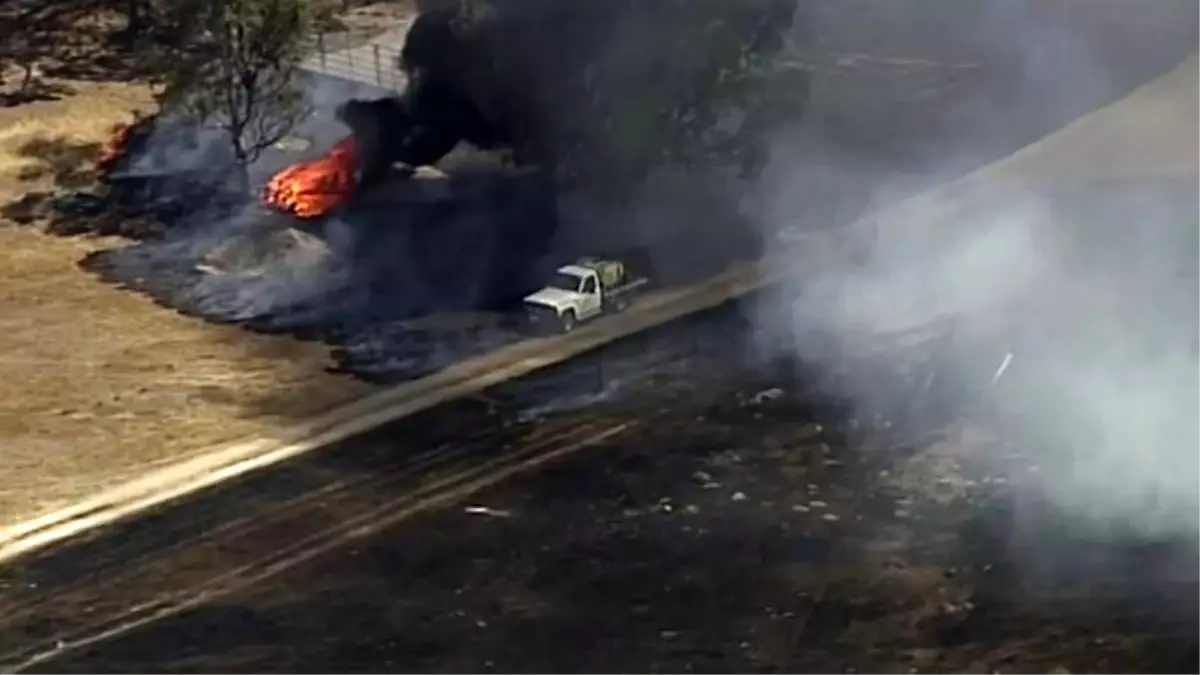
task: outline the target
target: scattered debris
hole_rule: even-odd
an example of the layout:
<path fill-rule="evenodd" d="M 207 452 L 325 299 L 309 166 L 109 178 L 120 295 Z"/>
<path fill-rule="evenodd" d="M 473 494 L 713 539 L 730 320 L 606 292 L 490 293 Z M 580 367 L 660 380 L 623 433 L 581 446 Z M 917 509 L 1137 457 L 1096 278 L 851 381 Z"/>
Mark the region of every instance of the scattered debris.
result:
<path fill-rule="evenodd" d="M 995 385 L 1007 370 L 1013 359 L 1013 353 L 1008 352 L 995 372 L 991 380 L 991 384 Z"/>
<path fill-rule="evenodd" d="M 743 501 L 747 499 L 747 497 L 744 493 L 739 491 L 734 493 L 731 498 L 734 501 Z"/>
<path fill-rule="evenodd" d="M 469 514 L 490 516 L 495 517 L 508 517 L 512 514 L 509 511 L 503 510 L 492 509 L 488 507 L 480 506 L 468 506 L 464 508 L 464 512 Z"/>
<path fill-rule="evenodd" d="M 772 388 L 758 392 L 752 397 L 750 402 L 754 405 L 760 405 L 765 402 L 777 399 L 784 395 L 784 391 L 779 388 Z"/>
<path fill-rule="evenodd" d="M 273 269 L 295 270 L 300 269 L 326 269 L 331 272 L 335 254 L 331 247 L 319 237 L 292 227 L 284 228 L 263 227 L 247 230 L 234 235 L 214 247 L 195 266 L 198 271 L 212 275 L 233 273 L 262 275 Z"/>

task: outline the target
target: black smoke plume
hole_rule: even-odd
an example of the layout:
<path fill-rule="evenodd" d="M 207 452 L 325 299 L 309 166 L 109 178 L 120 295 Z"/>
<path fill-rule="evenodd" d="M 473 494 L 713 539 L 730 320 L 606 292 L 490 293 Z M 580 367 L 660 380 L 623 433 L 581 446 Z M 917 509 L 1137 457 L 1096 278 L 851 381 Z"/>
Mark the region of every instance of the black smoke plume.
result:
<path fill-rule="evenodd" d="M 389 164 L 427 165 L 437 163 L 462 142 L 484 150 L 505 150 L 516 164 L 545 168 L 566 184 L 621 190 L 637 186 L 652 170 L 666 165 L 699 170 L 734 167 L 744 175 L 755 175 L 764 162 L 768 134 L 782 123 L 794 123 L 808 101 L 808 79 L 804 70 L 780 71 L 771 65 L 793 27 L 794 0 L 742 0 L 734 2 L 671 0 L 649 3 L 626 0 L 447 0 L 426 3 L 409 31 L 397 65 L 407 76 L 407 88 L 396 98 L 349 101 L 338 115 L 353 130 L 363 149 L 363 176 L 375 177 Z"/>

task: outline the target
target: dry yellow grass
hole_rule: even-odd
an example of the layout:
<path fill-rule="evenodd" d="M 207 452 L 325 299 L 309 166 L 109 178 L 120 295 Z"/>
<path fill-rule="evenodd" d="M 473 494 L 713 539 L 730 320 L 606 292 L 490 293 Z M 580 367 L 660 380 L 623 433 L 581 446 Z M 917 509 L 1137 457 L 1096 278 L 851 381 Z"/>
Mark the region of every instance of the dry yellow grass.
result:
<path fill-rule="evenodd" d="M 1055 132 L 959 182 L 963 184 L 997 184 L 1001 179 L 1024 185 L 1128 179 L 1190 179 L 1200 174 L 1200 135 L 1197 119 L 1200 114 L 1200 57 L 1194 52 L 1173 69 L 1136 89 L 1123 99 L 1087 114 Z"/>
<path fill-rule="evenodd" d="M 65 239 L 10 222 L 0 213 L 0 439 L 0 528 L 63 506 L 137 474 L 148 466 L 176 461 L 221 441 L 262 433 L 364 393 L 368 385 L 325 372 L 329 352 L 321 345 L 254 335 L 236 328 L 212 326 L 159 307 L 145 297 L 107 285 L 77 267 L 79 259 L 98 248 L 121 245 L 120 241 L 89 238 Z M 109 52 L 108 37 L 123 26 L 119 13 L 86 2 L 18 0 L 0 4 L 0 23 L 23 33 L 12 49 L 25 49 L 39 69 L 70 66 L 90 73 L 85 80 L 42 79 L 39 90 L 67 92 L 60 99 L 35 101 L 0 109 L 0 209 L 30 193 L 91 184 L 96 154 L 118 125 L 131 121 L 135 110 L 152 110 L 151 92 L 145 84 L 102 80 L 121 71 L 128 78 L 130 55 Z M 377 8 L 350 17 L 351 29 L 365 30 L 391 16 Z M 37 28 L 25 26 L 23 16 L 41 16 Z"/>
<path fill-rule="evenodd" d="M 886 220 L 890 229 L 903 222 L 904 237 L 939 236 L 938 225 L 978 214 L 978 201 L 988 195 L 995 200 L 1003 189 L 1019 195 L 1026 187 L 1090 183 L 1109 180 L 1140 179 L 1195 180 L 1200 174 L 1200 135 L 1198 131 L 1200 56 L 1193 53 L 1174 69 L 1129 93 L 1128 97 L 1083 116 L 1042 139 L 968 175 L 917 196 L 865 223 L 875 226 Z"/>
<path fill-rule="evenodd" d="M 274 429 L 285 421 L 320 410 L 360 393 L 366 385 L 324 373 L 328 356 L 323 346 L 252 335 L 239 329 L 211 326 L 163 309 L 143 297 L 107 285 L 76 267 L 87 252 L 121 242 L 82 238 L 65 239 L 0 220 L 0 398 L 0 527 L 73 502 L 153 465 L 176 460 L 214 443 Z M 96 147 L 109 137 L 115 125 L 131 119 L 133 109 L 149 105 L 149 94 L 144 85 L 69 83 L 76 93 L 65 98 L 0 109 L 0 204 L 8 203 L 30 190 L 50 189 L 55 183 L 88 181 Z"/>
<path fill-rule="evenodd" d="M 148 109 L 152 103 L 149 90 L 145 85 L 114 83 L 84 83 L 69 84 L 77 92 L 60 100 L 38 101 L 0 109 L 0 200 L 7 202 L 19 197 L 28 190 L 49 188 L 53 185 L 56 172 L 70 172 L 83 178 L 90 169 L 95 149 L 110 137 L 115 126 L 132 120 L 132 111 L 137 108 Z"/>

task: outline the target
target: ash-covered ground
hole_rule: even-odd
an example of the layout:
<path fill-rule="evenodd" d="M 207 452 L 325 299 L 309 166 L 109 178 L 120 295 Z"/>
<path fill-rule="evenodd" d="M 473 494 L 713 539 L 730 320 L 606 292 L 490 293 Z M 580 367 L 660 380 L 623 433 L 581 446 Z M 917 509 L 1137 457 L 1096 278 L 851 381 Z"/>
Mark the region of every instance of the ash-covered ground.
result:
<path fill-rule="evenodd" d="M 933 325 L 921 341 L 878 335 L 873 357 L 846 359 L 837 373 L 790 360 L 756 358 L 745 328 L 757 311 L 735 305 L 547 376 L 490 391 L 491 411 L 477 403 L 448 406 L 300 464 L 26 563 L 2 593 L 18 617 L 22 596 L 49 594 L 15 630 L 50 637 L 65 624 L 87 625 L 113 606 L 153 610 L 186 598 L 196 577 L 217 577 L 202 602 L 81 649 L 66 639 L 32 670 L 43 672 L 378 672 L 1195 672 L 1197 668 L 1197 554 L 1194 541 L 1085 530 L 1038 497 L 1039 453 L 1008 435 L 988 410 L 943 381 L 931 398 L 926 376 L 938 370 L 941 331 Z M 403 456 L 422 448 L 493 426 L 568 431 L 601 422 L 630 424 L 627 432 L 541 470 L 423 511 L 247 586 L 237 585 L 248 550 L 285 549 L 311 535 L 314 521 L 357 520 L 346 499 L 366 509 L 403 497 Z M 665 349 L 667 367 L 608 396 L 585 398 L 530 418 L 531 391 L 562 403 L 599 384 L 597 365 L 621 370 Z M 272 507 L 333 481 L 347 482 L 354 466 L 376 478 L 314 499 L 325 507 L 281 530 Z M 836 395 L 843 383 L 868 378 L 891 392 L 909 392 L 903 405 L 852 404 Z M 451 448 L 476 448 L 477 462 L 521 441 L 518 431 Z M 262 533 L 223 534 L 262 520 Z M 143 568 L 158 555 L 173 564 Z M 64 572 L 76 582 L 59 590 Z"/>
<path fill-rule="evenodd" d="M 230 215 L 227 222 L 214 230 L 197 229 L 95 254 L 83 262 L 85 268 L 126 287 L 148 294 L 167 307 L 217 322 L 234 322 L 253 330 L 321 340 L 336 347 L 335 356 L 352 374 L 390 382 L 424 375 L 469 354 L 487 351 L 526 336 L 519 299 L 540 287 L 555 268 L 585 255 L 615 257 L 659 287 L 699 281 L 721 270 L 732 261 L 756 257 L 758 236 L 728 213 L 728 200 L 687 198 L 697 218 L 662 222 L 662 239 L 642 238 L 635 224 L 580 215 L 568 198 L 563 204 L 544 176 L 532 171 L 517 175 L 496 167 L 494 159 L 463 153 L 474 166 L 451 163 L 449 178 L 403 179 L 379 187 L 336 217 L 317 223 L 299 223 L 252 204 Z M 684 202 L 686 188 L 676 182 L 664 187 Z"/>

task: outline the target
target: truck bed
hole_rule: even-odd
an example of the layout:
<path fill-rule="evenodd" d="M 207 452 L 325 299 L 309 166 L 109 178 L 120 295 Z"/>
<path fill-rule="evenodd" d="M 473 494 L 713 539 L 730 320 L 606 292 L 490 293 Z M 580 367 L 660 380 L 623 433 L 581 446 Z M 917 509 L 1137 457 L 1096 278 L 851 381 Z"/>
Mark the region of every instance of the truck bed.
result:
<path fill-rule="evenodd" d="M 650 280 L 646 277 L 635 277 L 631 278 L 627 276 L 625 280 L 621 283 L 605 290 L 605 295 L 610 298 L 624 295 L 633 291 L 648 287 Z"/>

